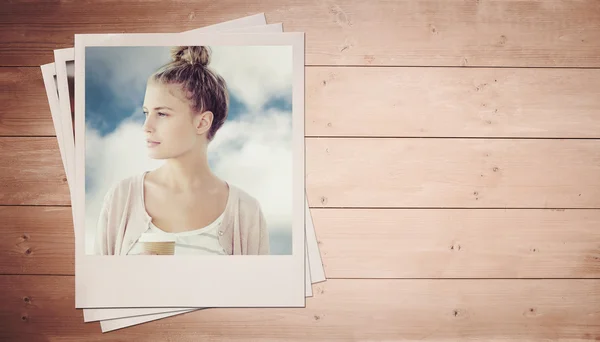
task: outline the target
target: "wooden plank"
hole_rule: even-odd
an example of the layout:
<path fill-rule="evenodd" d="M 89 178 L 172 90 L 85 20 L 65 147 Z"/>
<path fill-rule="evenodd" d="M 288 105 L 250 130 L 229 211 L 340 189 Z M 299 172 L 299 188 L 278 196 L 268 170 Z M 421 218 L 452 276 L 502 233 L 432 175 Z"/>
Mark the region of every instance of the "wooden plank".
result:
<path fill-rule="evenodd" d="M 474 139 L 398 139 L 350 138 L 342 139 L 324 138 L 306 138 L 306 178 L 308 199 L 311 206 L 318 207 L 442 207 L 463 208 L 467 207 L 494 208 L 599 208 L 600 204 L 600 140 Z"/>
<path fill-rule="evenodd" d="M 0 194 L 0 205 L 70 205 L 70 197 L 68 185 L 57 143 L 56 137 L 25 137 L 21 138 L 3 137 L 0 141 L 0 183 L 2 187 Z"/>
<path fill-rule="evenodd" d="M 0 274 L 74 274 L 74 258 L 75 252 L 74 248 L 73 221 L 70 207 L 26 207 L 16 206 L 4 207 L 0 206 L 0 217 L 2 217 L 2 230 L 0 230 Z"/>
<path fill-rule="evenodd" d="M 562 69 L 497 69 L 475 68 L 462 69 L 448 68 L 364 68 L 306 67 L 306 132 L 307 136 L 472 137 L 600 138 L 600 98 L 596 94 L 600 87 L 600 70 Z M 39 68 L 8 68 L 0 68 L 0 87 L 7 90 L 0 93 L 0 100 L 5 104 L 0 110 L 0 135 L 55 135 Z"/>
<path fill-rule="evenodd" d="M 329 209 L 312 208 L 311 212 L 316 230 L 327 278 L 565 278 L 600 278 L 600 229 L 600 210 L 497 209 Z"/>
<path fill-rule="evenodd" d="M 598 208 L 600 204 L 600 186 L 596 180 L 600 167 L 600 140 L 460 139 L 332 139 L 306 138 L 307 189 L 309 202 L 313 207 L 459 207 Z M 29 204 L 58 205 L 70 205 L 69 193 L 55 138 L 0 138 L 0 182 L 7 186 L 0 196 L 0 205 Z"/>
<path fill-rule="evenodd" d="M 565 69 L 453 68 L 407 68 L 309 67 L 306 71 L 306 136 L 458 137 L 534 137 L 557 138 L 600 138 L 600 70 Z"/>
<path fill-rule="evenodd" d="M 174 5 L 169 1 L 156 1 L 121 0 L 89 2 L 50 2 L 12 1 L 4 6 L 0 14 L 0 65 L 40 65 L 52 61 L 52 49 L 72 47 L 75 33 L 177 32 L 257 13 L 264 12 L 269 23 L 282 22 L 286 31 L 306 32 L 306 63 L 310 65 L 390 65 L 594 67 L 600 66 L 600 3 L 595 0 L 528 0 L 524 1 L 474 0 L 364 1 L 360 0 L 315 2 L 311 0 L 227 0 L 215 5 L 209 1 L 183 0 Z M 77 18 L 77 21 L 65 21 L 65 18 Z"/>
<path fill-rule="evenodd" d="M 311 212 L 317 232 L 321 254 L 328 279 L 339 278 L 587 278 L 600 278 L 600 250 L 597 243 L 600 239 L 600 210 L 553 210 L 419 209 L 328 209 L 312 208 Z M 73 225 L 70 207 L 0 207 L 0 215 L 3 219 L 3 228 L 0 232 L 0 274 L 74 274 L 74 248 Z"/>
<path fill-rule="evenodd" d="M 0 68 L 0 104 L 0 135 L 6 136 L 23 135 L 54 135 L 55 133 L 51 117 L 47 98 L 41 72 L 39 68 L 34 68 L 26 67 L 24 68 Z"/>
<path fill-rule="evenodd" d="M 386 340 L 409 339 L 478 341 L 485 340 L 516 339 L 520 341 L 557 341 L 592 340 L 600 337 L 600 280 L 331 280 L 315 285 L 315 297 L 307 299 L 307 308 L 219 308 L 192 312 L 104 334 L 100 333 L 98 323 L 83 323 L 81 311 L 74 309 L 74 281 L 73 277 L 37 276 L 1 276 L 0 281 L 0 300 L 4 304 L 0 312 L 0 338 L 32 340 L 84 340 L 88 341 L 129 340 L 159 341 L 172 339 L 175 333 L 178 341 L 194 341 L 207 339 L 279 341 L 358 340 Z"/>

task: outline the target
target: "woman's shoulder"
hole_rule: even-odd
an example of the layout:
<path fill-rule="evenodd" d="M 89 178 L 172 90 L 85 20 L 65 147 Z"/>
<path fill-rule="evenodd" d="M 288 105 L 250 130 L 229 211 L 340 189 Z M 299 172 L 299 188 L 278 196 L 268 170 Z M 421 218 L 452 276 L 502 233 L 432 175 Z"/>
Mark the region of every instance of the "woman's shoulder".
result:
<path fill-rule="evenodd" d="M 105 195 L 105 201 L 118 201 L 130 198 L 132 193 L 141 190 L 140 185 L 144 176 L 145 172 L 143 173 L 135 174 L 127 176 L 116 181 L 111 184 L 108 188 Z"/>
<path fill-rule="evenodd" d="M 235 196 L 237 200 L 238 209 L 241 215 L 253 215 L 258 213 L 261 211 L 261 207 L 260 203 L 257 198 L 241 188 L 234 185 L 230 185 L 235 192 Z"/>

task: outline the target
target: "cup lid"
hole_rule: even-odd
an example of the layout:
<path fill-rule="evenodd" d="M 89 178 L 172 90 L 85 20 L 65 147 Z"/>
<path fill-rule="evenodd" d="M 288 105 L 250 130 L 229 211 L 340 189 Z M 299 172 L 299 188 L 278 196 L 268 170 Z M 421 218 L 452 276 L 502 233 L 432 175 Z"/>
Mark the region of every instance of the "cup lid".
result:
<path fill-rule="evenodd" d="M 138 241 L 141 242 L 176 242 L 176 237 L 168 234 L 154 233 L 143 233 L 140 237 Z"/>

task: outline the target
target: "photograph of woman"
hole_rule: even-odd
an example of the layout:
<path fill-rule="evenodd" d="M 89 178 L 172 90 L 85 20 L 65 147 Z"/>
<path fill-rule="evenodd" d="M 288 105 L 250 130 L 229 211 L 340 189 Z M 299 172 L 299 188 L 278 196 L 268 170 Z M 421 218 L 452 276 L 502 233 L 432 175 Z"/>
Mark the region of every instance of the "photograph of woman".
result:
<path fill-rule="evenodd" d="M 231 108 L 231 100 L 227 80 L 210 67 L 212 56 L 208 46 L 177 46 L 170 48 L 170 61 L 162 65 L 147 77 L 141 107 L 144 117 L 133 123 L 140 123 L 137 137 L 143 137 L 146 157 L 162 164 L 152 168 L 131 167 L 129 175 L 107 185 L 101 194 L 101 199 L 93 236 L 93 255 L 267 255 L 271 253 L 269 227 L 270 222 L 259 199 L 244 188 L 222 177 L 211 169 L 210 146 L 228 119 Z M 245 158 L 237 157 L 234 161 L 239 162 L 236 173 L 244 173 Z M 230 145 L 241 142 L 229 131 L 223 139 L 229 139 Z M 110 156 L 102 159 L 106 170 L 110 170 Z M 252 145 L 238 147 L 240 151 L 252 151 Z M 122 143 L 120 149 L 128 149 L 127 143 Z M 236 105 L 240 107 L 241 100 L 236 98 Z M 248 170 L 248 178 L 256 172 Z"/>

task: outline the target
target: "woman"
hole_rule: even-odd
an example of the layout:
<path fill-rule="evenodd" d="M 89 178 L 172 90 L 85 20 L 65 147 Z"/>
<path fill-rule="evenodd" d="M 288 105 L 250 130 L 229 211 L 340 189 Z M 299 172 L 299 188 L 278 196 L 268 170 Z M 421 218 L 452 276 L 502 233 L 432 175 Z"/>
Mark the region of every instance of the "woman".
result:
<path fill-rule="evenodd" d="M 242 190 L 220 179 L 210 170 L 207 155 L 207 147 L 226 120 L 228 109 L 228 94 L 225 80 L 208 68 L 210 53 L 206 47 L 200 46 L 174 47 L 171 51 L 172 62 L 165 65 L 148 78 L 143 107 L 146 116 L 143 128 L 145 133 L 148 152 L 151 158 L 166 160 L 158 169 L 127 178 L 114 185 L 106 194 L 98 223 L 95 244 L 95 254 L 108 255 L 122 255 L 145 254 L 140 238 L 146 234 L 153 234 L 176 240 L 175 254 L 209 255 L 214 254 L 269 254 L 269 239 L 264 216 L 258 201 Z"/>

